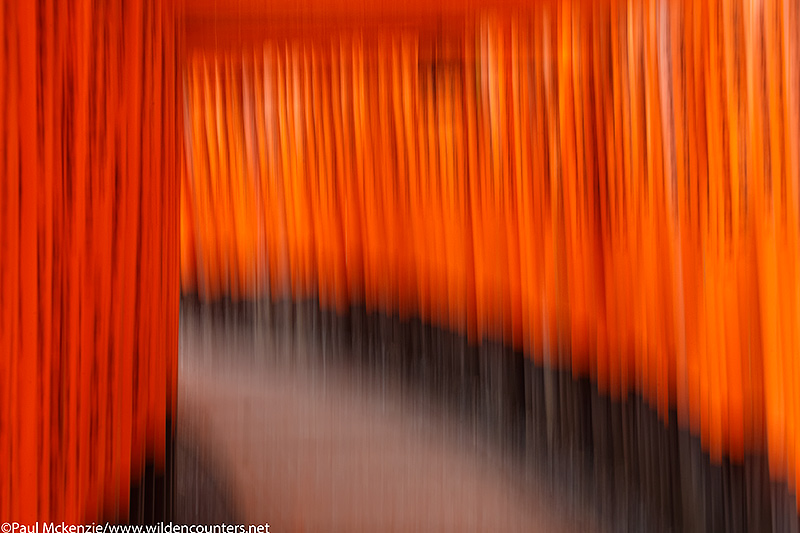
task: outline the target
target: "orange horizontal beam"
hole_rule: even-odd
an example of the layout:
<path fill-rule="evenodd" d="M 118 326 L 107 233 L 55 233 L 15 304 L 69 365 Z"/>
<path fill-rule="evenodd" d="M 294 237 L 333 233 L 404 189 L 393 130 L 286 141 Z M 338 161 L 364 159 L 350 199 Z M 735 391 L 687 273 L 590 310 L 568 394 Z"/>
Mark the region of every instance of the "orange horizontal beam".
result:
<path fill-rule="evenodd" d="M 501 9 L 506 12 L 517 9 L 526 9 L 531 3 L 523 0 L 441 0 L 437 2 L 422 0 L 408 0 L 400 2 L 383 2 L 339 0 L 233 0 L 229 1 L 211 0 L 198 0 L 192 1 L 178 2 L 178 12 L 188 19 L 199 18 L 224 18 L 233 17 L 246 19 L 261 18 L 315 18 L 386 19 L 410 17 L 444 17 L 461 16 L 481 10 L 494 9 Z"/>

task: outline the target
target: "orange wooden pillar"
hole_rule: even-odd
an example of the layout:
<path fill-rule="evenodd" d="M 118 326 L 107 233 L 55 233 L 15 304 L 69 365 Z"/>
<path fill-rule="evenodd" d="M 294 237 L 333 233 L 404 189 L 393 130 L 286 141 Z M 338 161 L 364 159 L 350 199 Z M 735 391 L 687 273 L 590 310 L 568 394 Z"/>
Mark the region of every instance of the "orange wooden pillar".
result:
<path fill-rule="evenodd" d="M 164 469 L 167 423 L 174 408 L 179 283 L 178 260 L 179 189 L 176 152 L 175 45 L 174 4 L 151 1 L 96 3 L 85 0 L 11 0 L 0 4 L 0 148 L 0 391 L 0 517 L 29 524 L 42 519 L 75 523 L 127 515 L 129 484 L 142 474 L 146 458 Z"/>

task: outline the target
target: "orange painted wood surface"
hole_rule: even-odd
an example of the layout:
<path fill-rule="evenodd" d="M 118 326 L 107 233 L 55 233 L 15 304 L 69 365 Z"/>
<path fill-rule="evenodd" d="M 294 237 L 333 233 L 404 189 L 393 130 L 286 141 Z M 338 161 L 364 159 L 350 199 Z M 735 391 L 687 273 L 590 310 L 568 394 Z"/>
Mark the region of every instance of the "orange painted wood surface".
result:
<path fill-rule="evenodd" d="M 71 523 L 126 517 L 130 484 L 142 475 L 146 457 L 163 469 L 168 416 L 174 412 L 174 382 L 177 352 L 177 310 L 179 294 L 179 200 L 175 74 L 176 29 L 174 4 L 148 1 L 97 3 L 81 0 L 10 1 L 0 4 L 0 221 L 0 469 L 0 519 L 30 524 L 49 520 Z"/>

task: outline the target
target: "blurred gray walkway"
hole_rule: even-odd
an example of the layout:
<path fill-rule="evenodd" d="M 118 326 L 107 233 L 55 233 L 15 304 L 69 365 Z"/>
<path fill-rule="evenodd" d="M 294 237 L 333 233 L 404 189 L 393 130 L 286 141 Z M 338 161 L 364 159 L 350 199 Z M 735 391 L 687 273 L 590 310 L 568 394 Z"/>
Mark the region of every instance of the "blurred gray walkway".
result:
<path fill-rule="evenodd" d="M 426 406 L 424 402 L 367 383 L 336 365 L 306 364 L 313 350 L 323 350 L 316 342 L 305 342 L 303 328 L 295 327 L 292 334 L 270 334 L 267 328 L 240 327 L 232 317 L 212 319 L 196 313 L 181 313 L 178 423 L 177 514 L 187 520 L 234 520 L 247 523 L 270 523 L 270 532 L 299 531 L 499 531 L 586 532 L 598 530 L 593 518 L 580 516 L 545 491 L 535 488 L 514 462 L 464 428 Z"/>

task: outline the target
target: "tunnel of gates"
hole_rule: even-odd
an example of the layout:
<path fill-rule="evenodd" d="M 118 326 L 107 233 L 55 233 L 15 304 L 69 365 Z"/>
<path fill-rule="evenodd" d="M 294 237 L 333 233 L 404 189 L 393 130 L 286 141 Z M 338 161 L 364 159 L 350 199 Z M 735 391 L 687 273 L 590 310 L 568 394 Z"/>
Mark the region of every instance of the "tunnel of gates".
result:
<path fill-rule="evenodd" d="M 567 369 L 577 379 L 588 375 L 601 392 L 620 399 L 634 392 L 667 422 L 692 430 L 715 463 L 726 457 L 738 463 L 750 452 L 767 454 L 771 476 L 795 488 L 800 437 L 796 424 L 800 277 L 798 273 L 798 50 L 796 6 L 781 3 L 713 2 L 541 2 L 527 10 L 496 11 L 429 28 L 403 24 L 391 28 L 270 36 L 243 44 L 235 25 L 228 41 L 218 28 L 216 47 L 191 46 L 182 72 L 186 166 L 182 171 L 181 224 L 182 286 L 208 300 L 270 294 L 273 299 L 313 297 L 342 313 L 354 304 L 400 317 L 415 317 L 469 337 L 470 341 L 499 340 L 543 365 Z"/>
<path fill-rule="evenodd" d="M 223 10 L 216 3 L 40 1 L 9 1 L 0 6 L 2 81 L 0 273 L 0 514 L 24 520 L 126 517 L 129 486 L 141 479 L 146 461 L 164 469 L 175 404 L 178 292 L 195 293 L 203 300 L 313 298 L 323 307 L 347 314 L 355 305 L 406 320 L 412 317 L 480 343 L 489 340 L 509 346 L 538 368 L 554 368 L 619 403 L 633 395 L 657 414 L 663 427 L 678 427 L 697 438 L 712 465 L 765 457 L 770 478 L 796 494 L 800 439 L 800 363 L 799 177 L 800 97 L 798 5 L 790 1 L 543 1 L 531 6 L 452 4 L 354 8 L 336 1 L 265 5 L 244 0 Z"/>

